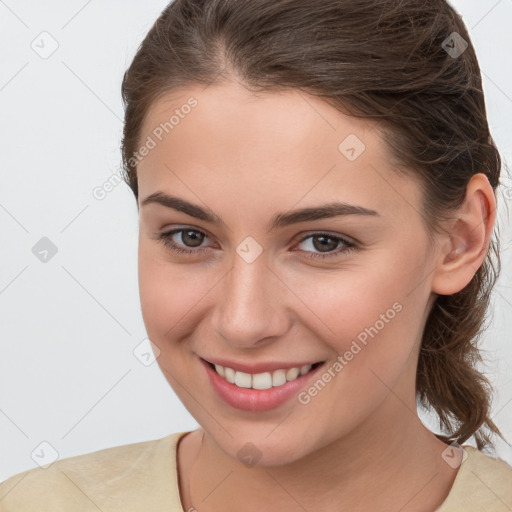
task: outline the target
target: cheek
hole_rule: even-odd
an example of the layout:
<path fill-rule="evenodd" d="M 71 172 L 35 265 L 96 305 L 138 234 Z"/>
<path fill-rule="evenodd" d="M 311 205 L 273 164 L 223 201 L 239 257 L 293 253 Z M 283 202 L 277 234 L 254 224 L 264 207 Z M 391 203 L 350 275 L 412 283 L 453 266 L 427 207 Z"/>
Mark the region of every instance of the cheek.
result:
<path fill-rule="evenodd" d="M 379 406 L 402 375 L 415 373 L 415 357 L 411 357 L 421 328 L 421 292 L 411 294 L 409 284 L 398 272 L 381 273 L 374 266 L 362 274 L 358 271 L 320 276 L 314 280 L 306 280 L 294 290 L 316 315 L 309 313 L 301 318 L 312 318 L 308 326 L 313 335 L 321 336 L 321 341 L 332 349 L 332 358 L 335 362 L 328 365 L 317 381 L 302 395 L 303 403 L 309 403 L 304 409 L 303 413 L 333 426 L 333 437 L 342 428 L 348 431 Z"/>
<path fill-rule="evenodd" d="M 348 336 L 356 336 L 362 329 L 375 323 L 387 310 L 392 309 L 395 302 L 402 302 L 405 295 L 403 291 L 407 286 L 401 281 L 402 274 L 395 275 L 388 266 L 384 273 L 372 261 L 371 265 L 356 264 L 327 272 L 316 269 L 306 272 L 289 273 L 283 280 L 291 290 L 290 297 L 296 296 L 300 301 L 295 301 L 298 307 L 302 303 L 301 314 L 302 318 L 316 319 L 317 325 L 323 325 L 326 336 L 342 334 L 344 338 Z M 394 315 L 392 310 L 389 315 Z"/>
<path fill-rule="evenodd" d="M 209 278 L 210 274 L 205 268 L 200 265 L 177 264 L 166 260 L 165 253 L 160 247 L 152 247 L 149 243 L 141 242 L 139 246 L 138 269 L 139 291 L 142 315 L 149 338 L 157 344 L 161 350 L 167 350 L 169 346 L 169 340 L 178 340 L 188 335 L 197 325 L 197 316 L 200 312 L 202 301 L 206 299 L 210 289 L 215 283 Z"/>
<path fill-rule="evenodd" d="M 311 332 L 332 348 L 336 353 L 344 358 L 344 372 L 352 374 L 353 379 L 361 384 L 363 380 L 376 380 L 369 369 L 390 379 L 399 374 L 405 365 L 421 331 L 422 307 L 424 290 L 419 287 L 412 293 L 415 271 L 382 259 L 362 268 L 345 269 L 338 272 L 318 274 L 314 276 L 289 276 L 289 282 L 293 284 L 293 291 L 305 306 L 300 307 L 300 321 L 306 324 Z"/>

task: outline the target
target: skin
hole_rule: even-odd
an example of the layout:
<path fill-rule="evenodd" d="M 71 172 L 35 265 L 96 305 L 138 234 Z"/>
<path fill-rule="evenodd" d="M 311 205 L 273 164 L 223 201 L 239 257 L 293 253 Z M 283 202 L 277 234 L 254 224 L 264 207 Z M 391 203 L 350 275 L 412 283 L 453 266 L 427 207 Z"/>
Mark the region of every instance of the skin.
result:
<path fill-rule="evenodd" d="M 446 447 L 419 420 L 416 409 L 415 380 L 419 346 L 426 319 L 436 294 L 453 294 L 467 285 L 484 259 L 495 218 L 495 199 L 487 178 L 479 173 L 470 180 L 464 204 L 432 246 L 420 213 L 421 191 L 413 176 L 396 173 L 391 155 L 372 122 L 345 116 L 315 97 L 293 91 L 254 95 L 236 81 L 204 88 L 193 86 L 168 94 L 152 105 L 141 131 L 141 142 L 192 95 L 199 103 L 139 164 L 139 284 L 142 312 L 148 336 L 159 349 L 158 363 L 170 385 L 201 427 L 185 436 L 177 446 L 181 501 L 185 511 L 281 511 L 326 510 L 433 511 L 446 499 L 457 473 L 440 456 Z M 269 412 L 239 411 L 224 403 L 211 387 L 198 357 L 224 357 L 237 361 L 325 361 L 331 366 L 360 334 L 396 303 L 403 307 L 306 406 L 293 399 Z M 380 216 L 353 215 L 305 222 L 268 231 L 267 226 L 274 213 L 325 204 L 338 200 L 376 210 Z M 227 225 L 216 225 L 154 203 L 141 206 L 145 197 L 160 190 L 214 211 Z M 158 234 L 180 226 L 204 233 L 201 253 L 186 255 L 174 253 L 157 239 Z M 347 252 L 343 243 L 331 242 L 324 251 L 339 254 L 323 261 L 310 256 L 322 253 L 318 231 L 356 241 L 358 250 Z M 367 148 L 355 161 L 349 161 L 337 148 L 349 134 L 356 134 Z M 235 249 L 249 235 L 264 249 L 251 264 L 241 258 Z M 248 441 L 257 447 L 261 457 L 254 466 L 246 466 L 236 454 Z M 197 251 L 198 247 L 180 233 L 171 238 L 178 246 Z"/>

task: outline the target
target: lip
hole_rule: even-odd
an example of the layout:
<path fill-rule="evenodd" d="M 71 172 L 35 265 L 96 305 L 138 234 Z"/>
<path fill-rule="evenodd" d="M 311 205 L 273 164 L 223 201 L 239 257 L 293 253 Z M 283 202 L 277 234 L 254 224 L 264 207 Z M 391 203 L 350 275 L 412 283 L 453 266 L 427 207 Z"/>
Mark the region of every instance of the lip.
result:
<path fill-rule="evenodd" d="M 204 368 L 211 385 L 216 392 L 223 401 L 234 408 L 245 411 L 260 412 L 271 410 L 283 405 L 299 392 L 305 385 L 309 381 L 324 367 L 325 361 L 306 374 L 301 376 L 294 380 L 280 386 L 262 390 L 258 390 L 250 388 L 242 388 L 230 383 L 220 376 L 210 365 L 207 361 L 201 358 L 200 361 Z"/>
<path fill-rule="evenodd" d="M 295 367 L 300 368 L 308 364 L 312 365 L 316 363 L 323 362 L 318 360 L 314 361 L 308 361 L 296 363 L 284 362 L 280 362 L 272 361 L 274 362 L 249 363 L 235 362 L 223 359 L 200 358 L 205 361 L 214 364 L 233 369 L 233 370 L 248 373 L 255 374 L 267 372 L 272 372 L 276 370 L 282 369 L 286 370 Z"/>

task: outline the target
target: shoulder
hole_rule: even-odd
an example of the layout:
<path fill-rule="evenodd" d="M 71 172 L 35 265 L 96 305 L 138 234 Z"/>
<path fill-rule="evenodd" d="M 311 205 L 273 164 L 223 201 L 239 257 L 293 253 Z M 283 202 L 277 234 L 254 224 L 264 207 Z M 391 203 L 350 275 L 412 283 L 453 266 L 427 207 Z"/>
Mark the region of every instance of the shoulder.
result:
<path fill-rule="evenodd" d="M 173 497 L 172 481 L 176 479 L 176 442 L 187 432 L 179 432 L 159 439 L 112 447 L 89 453 L 58 460 L 46 468 L 38 467 L 17 474 L 0 483 L 0 512 L 19 512 L 27 510 L 50 511 L 55 512 L 60 510 L 73 511 L 100 510 L 104 512 L 116 510 L 128 511 L 145 509 L 157 511 Z"/>
<path fill-rule="evenodd" d="M 447 498 L 436 512 L 449 512 L 461 510 L 468 512 L 499 512 L 512 510 L 512 468 L 505 460 L 488 455 L 469 445 L 463 445 L 464 456 L 451 490 Z"/>

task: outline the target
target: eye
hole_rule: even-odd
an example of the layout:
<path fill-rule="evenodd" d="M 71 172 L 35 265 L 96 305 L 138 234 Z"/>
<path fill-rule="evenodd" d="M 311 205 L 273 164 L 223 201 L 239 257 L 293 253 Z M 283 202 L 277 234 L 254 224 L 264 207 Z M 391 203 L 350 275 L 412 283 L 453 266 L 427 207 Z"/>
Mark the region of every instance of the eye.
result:
<path fill-rule="evenodd" d="M 341 253 L 346 253 L 352 251 L 357 250 L 356 244 L 341 237 L 332 235 L 328 233 L 315 233 L 307 235 L 300 240 L 299 245 L 309 239 L 311 239 L 313 243 L 309 243 L 309 247 L 322 252 L 318 253 L 311 253 L 310 258 L 318 258 L 322 259 L 336 257 L 341 255 Z M 342 247 L 337 249 L 335 248 L 342 242 Z M 314 241 L 318 239 L 318 243 Z"/>
<path fill-rule="evenodd" d="M 174 252 L 184 254 L 197 254 L 206 251 L 207 247 L 201 247 L 201 245 L 208 236 L 200 230 L 190 228 L 177 228 L 167 232 L 158 234 L 158 240 Z M 308 245 L 314 250 L 320 250 L 318 254 L 310 250 L 301 251 L 309 254 L 309 258 L 317 259 L 332 258 L 351 251 L 357 250 L 356 244 L 341 237 L 332 235 L 328 233 L 316 232 L 303 237 L 299 242 L 301 244 L 310 238 L 313 242 Z M 173 239 L 179 233 L 181 240 L 180 244 L 176 243 Z M 341 242 L 341 247 L 338 247 Z"/>
<path fill-rule="evenodd" d="M 206 249 L 203 248 L 197 249 L 205 239 L 206 234 L 198 230 L 190 228 L 178 228 L 164 233 L 160 233 L 157 239 L 174 252 L 185 254 L 190 254 L 202 252 Z M 175 234 L 180 234 L 182 240 L 185 247 L 185 249 L 172 240 Z M 187 244 L 191 244 L 192 249 L 187 249 Z"/>

